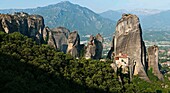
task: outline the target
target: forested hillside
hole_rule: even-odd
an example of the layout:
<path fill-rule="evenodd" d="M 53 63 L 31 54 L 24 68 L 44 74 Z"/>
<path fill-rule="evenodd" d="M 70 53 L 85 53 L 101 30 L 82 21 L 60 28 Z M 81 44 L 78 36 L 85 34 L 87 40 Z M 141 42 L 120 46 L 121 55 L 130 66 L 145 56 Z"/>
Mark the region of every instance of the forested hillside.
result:
<path fill-rule="evenodd" d="M 103 62 L 96 60 L 86 60 L 83 58 L 79 59 L 75 59 L 71 56 L 55 50 L 46 45 L 38 45 L 31 39 L 16 32 L 11 34 L 7 34 L 3 32 L 0 32 L 0 93 L 31 93 L 35 92 L 36 93 L 101 93 L 106 93 L 111 92 L 115 93 L 124 92 L 128 93 L 133 92 L 131 93 L 152 92 L 168 92 L 170 84 L 161 82 L 150 73 L 149 75 L 152 83 L 145 82 L 136 77 L 134 79 L 132 82 L 129 82 L 128 78 L 124 77 L 124 84 L 119 83 L 117 76 L 114 74 L 113 70 L 110 66 L 111 61 Z M 169 86 L 166 89 L 165 86 Z"/>

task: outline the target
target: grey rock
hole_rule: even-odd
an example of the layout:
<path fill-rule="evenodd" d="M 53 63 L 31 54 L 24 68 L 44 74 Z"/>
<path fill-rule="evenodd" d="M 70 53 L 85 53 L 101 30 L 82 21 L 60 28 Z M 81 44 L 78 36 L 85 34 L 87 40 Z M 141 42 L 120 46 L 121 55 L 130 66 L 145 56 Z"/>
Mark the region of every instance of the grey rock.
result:
<path fill-rule="evenodd" d="M 44 31 L 42 32 L 44 32 L 43 37 L 43 38 L 45 42 L 46 43 L 50 46 L 56 49 L 57 49 L 56 43 L 54 38 L 53 35 L 53 34 L 50 28 L 49 27 L 45 27 Z"/>
<path fill-rule="evenodd" d="M 42 43 L 43 41 L 43 30 L 45 26 L 44 24 L 44 20 L 42 16 L 38 15 L 28 15 L 27 13 L 21 12 L 16 13 L 11 15 L 7 14 L 0 14 L 0 30 L 5 32 L 8 33 L 16 32 L 20 32 L 20 33 L 32 38 L 38 42 L 38 43 Z"/>
<path fill-rule="evenodd" d="M 98 34 L 94 37 L 95 36 L 90 36 L 90 39 L 85 51 L 85 58 L 88 59 L 92 59 L 90 58 L 95 59 L 100 59 L 102 57 L 103 45 L 104 44 L 102 44 L 104 40 L 103 41 L 103 37 L 99 34 Z"/>
<path fill-rule="evenodd" d="M 57 48 L 63 52 L 66 53 L 68 45 L 67 43 L 69 32 L 70 34 L 70 31 L 64 27 L 56 27 L 58 28 L 51 29 L 52 33 L 53 33 L 53 37 L 56 45 L 56 49 Z"/>
<path fill-rule="evenodd" d="M 115 36 L 114 41 L 114 51 L 115 55 L 118 55 L 120 53 L 127 54 L 129 56 L 130 60 L 130 64 L 136 64 L 133 73 L 133 75 L 137 75 L 142 79 L 149 81 L 149 79 L 146 73 L 145 68 L 146 56 L 145 49 L 145 45 L 142 38 L 142 30 L 140 24 L 139 19 L 136 15 L 128 14 L 123 14 L 121 19 L 118 22 L 116 28 Z"/>
<path fill-rule="evenodd" d="M 114 40 L 115 36 L 113 36 L 112 43 L 111 44 L 111 48 L 108 53 L 107 58 L 109 59 L 113 59 L 114 54 L 113 56 L 114 50 Z"/>
<path fill-rule="evenodd" d="M 68 37 L 67 43 L 68 45 L 67 49 L 67 53 L 70 54 L 75 58 L 79 57 L 80 55 L 80 46 L 81 48 L 80 41 L 80 37 L 77 31 L 73 31 L 75 32 L 71 32 Z"/>
<path fill-rule="evenodd" d="M 66 53 L 68 45 L 67 43 L 69 32 L 70 34 L 70 31 L 64 27 L 59 27 L 51 29 L 49 27 L 45 27 L 44 31 L 43 32 L 43 38 L 45 42 L 46 43 L 52 47 L 53 47 L 57 50 L 59 50 L 65 53 Z"/>
<path fill-rule="evenodd" d="M 161 73 L 159 69 L 159 65 L 158 60 L 159 55 L 158 54 L 159 50 L 158 46 L 157 46 L 153 45 L 155 46 L 150 46 L 148 49 L 148 68 L 149 70 L 152 69 L 152 73 L 154 73 L 154 75 L 158 77 L 160 80 L 164 81 L 163 75 Z"/>
<path fill-rule="evenodd" d="M 91 34 L 87 47 L 86 45 L 85 54 L 85 58 L 88 59 L 94 58 L 95 54 L 96 45 L 94 43 L 94 38 Z"/>

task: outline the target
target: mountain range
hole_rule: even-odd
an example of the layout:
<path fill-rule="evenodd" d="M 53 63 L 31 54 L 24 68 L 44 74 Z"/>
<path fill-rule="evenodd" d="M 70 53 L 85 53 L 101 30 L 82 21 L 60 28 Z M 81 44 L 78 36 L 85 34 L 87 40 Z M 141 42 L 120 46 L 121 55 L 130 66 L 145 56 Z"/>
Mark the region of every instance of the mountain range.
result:
<path fill-rule="evenodd" d="M 99 33 L 103 34 L 108 35 L 114 31 L 115 25 L 116 22 L 109 19 L 104 18 L 102 17 L 98 14 L 85 7 L 82 7 L 76 4 L 73 4 L 68 1 L 64 1 L 56 4 L 43 7 L 39 7 L 30 9 L 12 9 L 0 10 L 0 13 L 7 13 L 22 12 L 26 12 L 30 14 L 38 14 L 43 16 L 44 17 L 46 26 L 50 26 L 48 27 L 53 28 L 60 26 L 63 26 L 67 28 L 72 31 L 73 30 L 77 30 L 81 36 L 84 35 L 95 34 Z"/>
<path fill-rule="evenodd" d="M 134 10 L 114 10 L 116 11 L 110 10 L 99 14 L 103 17 L 106 18 L 107 18 L 111 20 L 118 21 L 123 13 L 129 13 L 137 15 L 140 19 L 143 30 L 144 28 L 144 32 L 147 31 L 170 31 L 170 15 L 169 17 L 170 13 L 170 10 L 164 11 L 159 10 L 155 9 L 138 9 Z"/>
<path fill-rule="evenodd" d="M 59 3 L 51 5 L 50 5 L 43 7 L 32 8 L 28 9 L 4 9 L 0 10 L 0 13 L 7 13 L 22 12 L 26 12 L 30 14 L 38 14 L 43 16 L 45 20 L 45 25 L 51 28 L 54 28 L 59 26 L 63 26 L 67 28 L 72 31 L 75 30 L 77 30 L 81 37 L 82 36 L 87 35 L 100 33 L 105 36 L 112 36 L 114 32 L 116 23 L 121 17 L 123 13 L 130 13 L 138 15 L 140 19 L 142 28 L 144 32 L 144 33 L 148 31 L 170 31 L 170 11 L 165 11 L 153 9 L 144 9 L 124 10 L 111 10 L 101 13 L 96 13 L 89 9 L 85 7 L 79 6 L 81 5 L 74 4 L 68 1 L 64 1 Z"/>

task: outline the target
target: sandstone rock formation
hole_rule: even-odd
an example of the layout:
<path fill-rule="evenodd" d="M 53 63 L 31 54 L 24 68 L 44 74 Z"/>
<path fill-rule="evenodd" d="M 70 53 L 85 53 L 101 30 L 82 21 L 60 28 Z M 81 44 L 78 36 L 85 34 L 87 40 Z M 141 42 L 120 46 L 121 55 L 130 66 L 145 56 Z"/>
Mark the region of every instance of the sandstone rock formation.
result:
<path fill-rule="evenodd" d="M 47 27 L 46 26 L 43 32 L 43 37 L 46 43 L 52 47 L 54 47 L 54 48 L 59 50 L 65 53 L 66 53 L 68 44 L 67 45 L 68 36 L 70 32 L 70 31 L 64 27 L 59 27 L 51 29 Z"/>
<path fill-rule="evenodd" d="M 152 69 L 152 71 L 154 74 L 156 76 L 161 80 L 163 81 L 164 80 L 163 76 L 160 71 L 159 68 L 158 64 L 159 66 L 158 59 L 158 54 L 159 50 L 158 46 L 154 46 L 156 45 L 149 47 L 148 50 L 148 68 L 149 70 Z"/>
<path fill-rule="evenodd" d="M 57 48 L 64 52 L 65 53 L 66 53 L 68 44 L 67 45 L 68 36 L 70 32 L 69 30 L 63 27 L 59 27 L 57 28 L 51 29 L 53 35 L 54 41 L 56 45 L 56 49 Z"/>
<path fill-rule="evenodd" d="M 149 81 L 149 80 L 146 73 L 145 68 L 146 56 L 145 49 L 145 45 L 142 38 L 142 30 L 139 22 L 139 18 L 135 15 L 127 14 L 123 14 L 121 19 L 119 20 L 117 24 L 116 29 L 114 40 L 114 51 L 115 55 L 119 55 L 119 53 L 127 54 L 129 56 L 130 60 L 130 64 L 135 64 L 135 69 L 134 67 L 133 75 L 137 75 L 142 79 Z"/>
<path fill-rule="evenodd" d="M 113 36 L 112 43 L 111 44 L 111 48 L 108 53 L 107 58 L 109 59 L 113 59 L 114 54 L 113 56 L 114 50 L 114 40 L 115 36 Z"/>
<path fill-rule="evenodd" d="M 85 58 L 88 59 L 92 58 L 93 59 L 100 59 L 102 56 L 103 46 L 102 42 L 103 44 L 103 37 L 99 34 L 98 33 L 95 37 L 91 36 L 90 35 L 90 39 L 85 51 Z"/>
<path fill-rule="evenodd" d="M 95 52 L 96 46 L 94 44 L 94 37 L 91 35 L 87 46 L 85 50 L 85 57 L 86 59 L 90 59 L 94 57 L 95 56 Z"/>
<path fill-rule="evenodd" d="M 54 48 L 57 49 L 57 48 L 54 37 L 53 36 L 52 30 L 48 27 L 45 27 L 43 31 L 43 38 L 45 42 L 45 43 Z"/>
<path fill-rule="evenodd" d="M 71 54 L 74 58 L 76 58 L 80 56 L 80 47 L 81 47 L 80 43 L 80 39 L 79 35 L 77 31 L 73 31 L 75 32 L 71 32 L 68 37 L 67 43 L 68 45 L 67 49 L 67 53 Z"/>
<path fill-rule="evenodd" d="M 94 41 L 95 46 L 96 44 L 96 51 L 95 49 L 96 52 L 94 58 L 94 59 L 98 59 L 102 58 L 103 45 L 103 41 L 104 41 L 103 37 L 98 33 L 95 38 Z"/>
<path fill-rule="evenodd" d="M 38 43 L 42 43 L 43 41 L 43 30 L 45 26 L 44 24 L 44 20 L 42 16 L 38 15 L 29 15 L 26 13 L 20 12 L 22 13 L 16 13 L 12 15 L 6 14 L 0 14 L 0 30 L 5 32 L 8 33 L 16 32 L 20 32 L 20 33 L 32 38 L 38 42 Z"/>
<path fill-rule="evenodd" d="M 9 14 L 0 14 L 0 31 L 3 31 L 7 33 L 18 32 L 19 32 L 22 34 L 34 39 L 37 43 L 41 44 L 42 43 L 46 43 L 52 47 L 53 47 L 57 50 L 60 50 L 65 53 L 69 53 L 75 57 L 79 57 L 80 53 L 80 48 L 84 46 L 80 45 L 80 38 L 77 32 L 76 31 L 71 33 L 70 32 L 69 30 L 63 27 L 59 27 L 57 28 L 51 29 L 47 27 L 45 27 L 44 22 L 44 20 L 42 16 L 38 15 L 30 15 L 26 13 L 22 12 L 18 12 L 11 15 Z"/>

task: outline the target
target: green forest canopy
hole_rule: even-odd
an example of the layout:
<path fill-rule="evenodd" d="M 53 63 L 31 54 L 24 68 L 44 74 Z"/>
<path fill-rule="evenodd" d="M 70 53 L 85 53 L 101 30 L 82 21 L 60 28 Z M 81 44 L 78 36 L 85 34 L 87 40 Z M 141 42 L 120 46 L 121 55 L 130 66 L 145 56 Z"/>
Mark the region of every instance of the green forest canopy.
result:
<path fill-rule="evenodd" d="M 87 60 L 83 58 L 79 59 L 74 59 L 71 55 L 62 53 L 51 48 L 47 45 L 43 44 L 42 45 L 38 45 L 31 39 L 17 32 L 11 34 L 7 34 L 3 32 L 0 32 L 0 93 L 30 93 L 34 92 L 39 93 L 57 93 L 55 92 L 64 93 L 103 93 L 114 92 L 112 93 L 119 92 L 133 93 L 150 92 L 166 92 L 170 91 L 170 85 L 169 81 L 164 83 L 160 81 L 151 73 L 149 73 L 150 78 L 153 83 L 149 83 L 139 79 L 138 77 L 135 77 L 132 82 L 128 83 L 128 78 L 125 78 L 126 83 L 122 86 L 119 82 L 117 77 L 114 73 L 113 69 L 110 67 L 111 61 L 103 62 L 98 61 L 100 60 Z M 166 89 L 165 86 L 169 86 Z"/>

